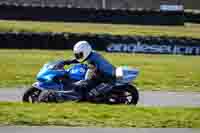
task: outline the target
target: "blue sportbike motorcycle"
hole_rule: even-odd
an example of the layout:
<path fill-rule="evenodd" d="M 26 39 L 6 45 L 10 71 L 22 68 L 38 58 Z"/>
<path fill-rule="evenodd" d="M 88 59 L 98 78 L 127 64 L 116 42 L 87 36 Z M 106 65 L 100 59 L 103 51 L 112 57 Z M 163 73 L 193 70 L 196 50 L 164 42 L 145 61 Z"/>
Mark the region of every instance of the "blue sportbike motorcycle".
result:
<path fill-rule="evenodd" d="M 55 102 L 60 103 L 58 102 L 72 101 L 76 99 L 78 95 L 83 95 L 76 92 L 75 94 L 74 83 L 75 83 L 81 80 L 84 80 L 86 75 L 89 70 L 89 67 L 85 64 L 76 64 L 67 69 L 64 69 L 64 66 L 59 64 L 62 64 L 62 61 L 54 61 L 56 62 L 52 62 L 45 64 L 37 75 L 37 82 L 34 83 L 30 88 L 26 90 L 22 98 L 23 102 L 37 103 L 40 102 Z M 127 67 L 120 67 L 121 75 L 123 72 L 123 76 L 115 81 L 109 84 L 110 91 L 106 92 L 106 94 L 99 95 L 90 99 L 84 99 L 83 101 L 93 102 L 97 103 L 118 104 L 131 104 L 136 105 L 138 102 L 139 97 L 139 93 L 137 88 L 131 84 L 133 80 L 137 77 L 138 73 L 138 70 L 129 68 Z"/>

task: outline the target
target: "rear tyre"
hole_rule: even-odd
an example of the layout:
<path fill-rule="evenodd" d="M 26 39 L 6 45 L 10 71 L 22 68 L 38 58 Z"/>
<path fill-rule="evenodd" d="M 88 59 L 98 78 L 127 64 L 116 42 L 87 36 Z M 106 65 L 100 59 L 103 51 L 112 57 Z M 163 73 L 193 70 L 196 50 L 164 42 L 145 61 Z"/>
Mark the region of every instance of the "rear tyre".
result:
<path fill-rule="evenodd" d="M 32 103 L 36 103 L 38 100 L 38 98 L 41 92 L 42 91 L 34 87 L 30 87 L 32 88 L 27 89 L 24 94 L 22 98 L 22 101 L 25 102 Z"/>
<path fill-rule="evenodd" d="M 108 98 L 108 102 L 111 104 L 129 104 L 136 105 L 138 103 L 139 97 L 139 93 L 136 87 L 132 86 L 133 85 L 130 85 L 126 86 L 118 87 L 117 89 L 113 89 L 109 95 Z"/>

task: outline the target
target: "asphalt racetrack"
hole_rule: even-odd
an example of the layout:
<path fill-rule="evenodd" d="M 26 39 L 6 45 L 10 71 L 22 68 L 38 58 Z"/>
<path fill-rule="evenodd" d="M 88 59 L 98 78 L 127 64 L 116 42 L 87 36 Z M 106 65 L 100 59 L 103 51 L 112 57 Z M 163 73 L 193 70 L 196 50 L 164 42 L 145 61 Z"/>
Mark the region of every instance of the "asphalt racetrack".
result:
<path fill-rule="evenodd" d="M 169 92 L 151 91 L 144 91 L 140 92 L 139 106 L 182 106 L 187 107 L 200 106 L 200 93 L 194 92 Z M 16 102 L 20 102 L 23 94 L 26 89 L 22 88 L 10 89 L 3 88 L 1 89 L 0 90 L 0 101 Z"/>
<path fill-rule="evenodd" d="M 164 128 L 166 129 L 160 128 L 76 128 L 58 127 L 0 127 L 0 131 L 3 133 L 57 133 L 55 132 L 64 133 L 123 133 L 121 132 L 128 133 L 165 133 L 199 133 L 200 131 L 200 129 L 181 128 Z"/>

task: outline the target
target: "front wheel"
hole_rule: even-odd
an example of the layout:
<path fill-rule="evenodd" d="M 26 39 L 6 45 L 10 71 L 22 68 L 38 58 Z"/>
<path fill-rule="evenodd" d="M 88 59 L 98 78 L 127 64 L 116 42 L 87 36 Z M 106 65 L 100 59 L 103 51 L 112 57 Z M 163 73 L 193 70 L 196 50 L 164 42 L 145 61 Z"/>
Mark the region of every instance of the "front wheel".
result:
<path fill-rule="evenodd" d="M 57 94 L 55 91 L 45 90 L 46 91 L 42 91 L 39 96 L 38 98 L 38 102 L 43 103 L 57 103 L 62 101 L 58 99 Z"/>
<path fill-rule="evenodd" d="M 139 93 L 137 88 L 131 85 L 126 85 L 128 86 L 117 87 L 117 88 L 112 90 L 108 97 L 108 102 L 112 104 L 129 104 L 136 105 L 138 103 L 139 97 Z"/>
<path fill-rule="evenodd" d="M 32 88 L 27 89 L 24 94 L 22 98 L 22 101 L 25 102 L 32 103 L 36 103 L 38 100 L 38 98 L 41 92 L 42 91 L 34 87 L 30 87 Z"/>

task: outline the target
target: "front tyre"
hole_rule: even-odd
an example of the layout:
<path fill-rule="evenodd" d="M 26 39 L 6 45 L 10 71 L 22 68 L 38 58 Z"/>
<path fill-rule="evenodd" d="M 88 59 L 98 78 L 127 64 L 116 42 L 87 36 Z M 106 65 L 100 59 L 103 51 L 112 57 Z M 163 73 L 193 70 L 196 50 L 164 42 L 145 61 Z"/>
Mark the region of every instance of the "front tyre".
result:
<path fill-rule="evenodd" d="M 42 91 L 38 98 L 38 102 L 43 103 L 58 103 L 59 101 L 57 97 L 57 93 L 55 91 L 45 90 L 43 91 Z"/>
<path fill-rule="evenodd" d="M 27 89 L 24 94 L 22 98 L 22 101 L 25 102 L 32 103 L 36 103 L 38 100 L 38 98 L 41 92 L 42 91 L 34 87 L 30 87 L 32 88 Z"/>

